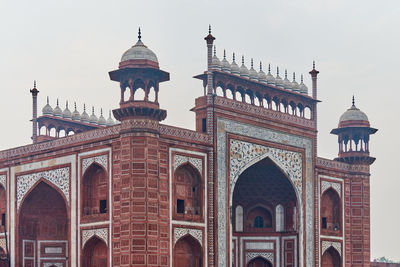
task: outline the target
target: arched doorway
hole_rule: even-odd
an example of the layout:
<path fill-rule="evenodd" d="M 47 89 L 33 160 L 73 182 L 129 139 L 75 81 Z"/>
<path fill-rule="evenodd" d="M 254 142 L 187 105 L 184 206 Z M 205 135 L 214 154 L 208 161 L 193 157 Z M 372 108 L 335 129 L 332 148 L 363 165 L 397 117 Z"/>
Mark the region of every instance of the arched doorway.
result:
<path fill-rule="evenodd" d="M 40 258 L 44 260 L 47 258 L 56 259 L 65 263 L 68 256 L 68 215 L 65 201 L 62 195 L 56 189 L 41 180 L 36 186 L 26 197 L 20 208 L 18 224 L 19 260 L 21 266 L 33 266 L 33 259 Z"/>
<path fill-rule="evenodd" d="M 102 214 L 106 214 L 108 210 L 108 193 L 107 174 L 105 170 L 98 164 L 94 163 L 85 171 L 82 182 L 82 202 L 81 206 L 83 219 L 86 219 L 92 217 L 98 218 Z M 107 217 L 104 215 L 104 219 Z"/>
<path fill-rule="evenodd" d="M 331 247 L 325 251 L 322 257 L 321 266 L 326 267 L 341 267 L 341 257 L 337 251 L 337 250 L 332 247 Z"/>
<path fill-rule="evenodd" d="M 96 237 L 92 237 L 85 245 L 83 251 L 83 253 L 82 266 L 89 267 L 107 267 L 107 262 L 108 262 L 107 258 L 108 252 L 107 246 L 104 241 Z"/>
<path fill-rule="evenodd" d="M 246 244 L 238 248 L 239 259 L 245 259 L 248 252 L 251 253 L 255 249 L 260 252 L 270 253 L 275 247 L 279 247 L 283 248 L 281 255 L 274 255 L 274 258 L 283 258 L 285 266 L 292 266 L 297 262 L 298 252 L 298 213 L 298 204 L 296 192 L 290 180 L 282 170 L 269 158 L 264 158 L 243 171 L 235 184 L 232 199 L 232 211 L 240 211 L 240 214 L 235 214 L 232 218 L 232 237 L 236 242 Z M 260 266 L 262 259 L 259 259 L 248 266 Z"/>
<path fill-rule="evenodd" d="M 4 251 L 2 247 L 0 247 L 0 267 L 8 267 L 8 264 L 6 258 L 7 260 L 7 256 L 5 250 Z"/>
<path fill-rule="evenodd" d="M 174 248 L 173 261 L 173 267 L 203 267 L 202 252 L 201 246 L 198 241 L 191 236 L 187 235 L 177 241 Z"/>
<path fill-rule="evenodd" d="M 342 236 L 341 225 L 341 203 L 340 198 L 337 192 L 331 188 L 329 188 L 322 194 L 321 201 L 321 234 L 328 235 L 335 235 Z"/>
<path fill-rule="evenodd" d="M 265 259 L 261 257 L 259 257 L 252 259 L 247 265 L 247 267 L 272 267 L 272 264 L 268 261 Z"/>

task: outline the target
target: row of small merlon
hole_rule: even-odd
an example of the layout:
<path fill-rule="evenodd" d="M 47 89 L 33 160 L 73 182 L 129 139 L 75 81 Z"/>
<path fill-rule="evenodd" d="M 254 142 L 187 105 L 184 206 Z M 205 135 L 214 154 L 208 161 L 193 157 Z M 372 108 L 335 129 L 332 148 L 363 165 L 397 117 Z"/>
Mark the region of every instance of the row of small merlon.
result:
<path fill-rule="evenodd" d="M 71 112 L 68 107 L 68 101 L 66 101 L 66 105 L 64 111 L 59 107 L 59 102 L 57 98 L 57 104 L 54 109 L 50 106 L 49 101 L 49 97 L 47 97 L 47 104 L 43 107 L 42 112 L 43 115 L 48 115 L 61 118 L 87 123 L 103 126 L 110 126 L 115 124 L 115 123 L 111 115 L 111 111 L 109 111 L 109 116 L 107 120 L 103 117 L 103 112 L 101 108 L 100 118 L 94 114 L 94 107 L 92 107 L 92 114 L 89 116 L 86 112 L 86 107 L 84 103 L 84 111 L 81 113 L 77 110 L 76 103 L 74 103 L 74 110 L 75 111 Z"/>
<path fill-rule="evenodd" d="M 303 75 L 301 75 L 301 80 L 300 85 L 296 80 L 295 73 L 293 73 L 293 79 L 291 83 L 287 77 L 287 72 L 285 69 L 285 75 L 283 80 L 279 75 L 279 67 L 277 67 L 277 73 L 275 77 L 271 74 L 270 63 L 268 66 L 268 71 L 267 75 L 262 69 L 262 64 L 260 61 L 260 67 L 258 73 L 253 67 L 253 59 L 251 59 L 251 68 L 249 69 L 245 66 L 244 61 L 244 56 L 242 56 L 242 65 L 239 67 L 235 60 L 235 53 L 233 53 L 232 62 L 233 63 L 229 63 L 226 58 L 226 52 L 224 49 L 224 56 L 221 62 L 216 55 L 216 49 L 214 45 L 214 54 L 211 66 L 213 70 L 219 70 L 236 75 L 266 84 L 278 87 L 279 88 L 284 89 L 303 94 L 308 95 L 308 90 L 307 86 L 303 82 Z"/>

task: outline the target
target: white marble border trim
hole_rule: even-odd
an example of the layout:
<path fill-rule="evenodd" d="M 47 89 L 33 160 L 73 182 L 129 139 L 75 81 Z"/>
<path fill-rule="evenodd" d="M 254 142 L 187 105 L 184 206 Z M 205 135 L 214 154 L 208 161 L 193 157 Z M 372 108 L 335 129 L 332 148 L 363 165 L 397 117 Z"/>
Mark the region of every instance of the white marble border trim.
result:
<path fill-rule="evenodd" d="M 224 118 L 217 118 L 217 162 L 218 166 L 217 171 L 217 199 L 218 210 L 217 223 L 218 227 L 216 236 L 217 238 L 218 253 L 217 266 L 224 267 L 231 264 L 231 259 L 227 258 L 228 242 L 231 242 L 231 238 L 227 239 L 233 233 L 227 233 L 228 216 L 226 213 L 229 207 L 226 207 L 228 199 L 226 189 L 227 189 L 226 168 L 227 150 L 226 145 L 227 133 L 237 134 L 243 136 L 295 147 L 305 149 L 305 177 L 302 178 L 305 183 L 305 215 L 304 231 L 299 228 L 299 251 L 301 251 L 299 258 L 299 266 L 303 267 L 304 250 L 306 258 L 305 261 L 306 266 L 312 266 L 314 263 L 314 204 L 313 176 L 314 168 L 313 161 L 312 140 L 308 138 L 274 130 L 255 126 L 236 121 L 229 120 Z M 303 234 L 305 230 L 305 248 L 303 248 Z M 303 214 L 299 214 L 299 218 L 302 218 Z"/>
<path fill-rule="evenodd" d="M 246 257 L 243 252 L 244 252 L 244 244 L 243 246 L 244 241 L 253 240 L 270 240 L 275 241 L 275 246 L 276 262 L 276 266 L 274 267 L 280 267 L 280 241 L 279 237 L 248 237 L 242 236 L 240 242 L 240 247 L 239 254 L 242 256 Z M 243 260 L 241 257 L 240 263 L 241 264 L 237 266 L 243 267 Z M 272 264 L 274 264 L 273 261 Z"/>
<path fill-rule="evenodd" d="M 4 169 L 0 169 L 0 171 L 1 173 L 6 172 L 5 177 L 4 186 L 3 184 L 6 194 L 6 205 L 7 203 L 6 212 L 6 224 L 8 235 L 7 234 L 8 240 L 8 247 L 10 251 L 12 247 L 10 243 L 10 234 L 11 236 L 10 230 L 12 226 L 10 225 L 11 217 L 10 212 L 12 203 L 10 201 L 11 190 L 8 189 L 11 187 L 7 186 L 11 183 L 10 182 L 9 168 L 2 168 Z M 5 234 L 3 232 L 0 236 L 2 236 L 4 241 Z M 4 251 L 6 250 L 5 247 L 5 243 L 4 246 Z"/>
<path fill-rule="evenodd" d="M 208 229 L 206 226 L 206 222 L 208 219 L 208 208 L 207 204 L 208 198 L 208 166 L 207 153 L 200 152 L 177 148 L 173 148 L 169 147 L 169 179 L 170 201 L 170 255 L 173 255 L 173 249 L 174 245 L 172 225 L 176 223 L 172 219 L 172 205 L 174 204 L 172 200 L 172 179 L 174 170 L 172 155 L 173 152 L 179 152 L 183 153 L 187 155 L 201 156 L 204 160 L 204 173 L 202 174 L 204 190 L 204 211 L 203 209 L 204 217 L 204 223 L 203 221 L 204 229 L 204 243 L 203 247 L 204 255 L 204 262 L 206 266 L 208 263 Z M 188 223 L 178 221 L 180 222 L 176 224 L 187 225 L 191 225 Z M 173 266 L 172 260 L 172 256 L 170 258 L 170 266 Z M 192 224 L 195 225 L 195 223 L 191 223 Z"/>
<path fill-rule="evenodd" d="M 42 266 L 40 264 L 42 259 L 47 260 L 58 260 L 65 261 L 67 267 L 68 265 L 68 261 L 69 257 L 68 250 L 68 241 L 64 240 L 39 240 L 38 243 L 38 252 L 39 256 L 37 260 L 37 262 L 38 266 Z M 50 242 L 54 242 L 65 243 L 66 245 L 66 257 L 41 257 L 41 253 L 40 246 L 41 248 L 41 243 L 48 243 Z"/>
<path fill-rule="evenodd" d="M 81 245 L 81 227 L 88 225 L 86 224 L 80 224 L 81 219 L 80 204 L 80 192 L 81 162 L 81 158 L 90 155 L 100 154 L 103 153 L 107 153 L 109 169 L 105 168 L 108 172 L 109 176 L 108 186 L 109 190 L 109 199 L 108 203 L 109 213 L 109 220 L 104 222 L 98 222 L 98 224 L 103 224 L 108 223 L 109 232 L 108 239 L 108 244 L 112 244 L 112 227 L 111 223 L 112 213 L 112 148 L 104 148 L 102 149 L 93 150 L 78 154 L 78 168 L 77 166 L 78 174 L 76 179 L 77 183 L 78 198 L 77 202 L 78 204 L 77 206 L 78 228 L 77 249 L 77 260 L 78 258 L 77 266 L 80 267 L 81 265 L 80 257 L 81 257 Z M 109 266 L 112 266 L 112 252 L 111 245 L 108 245 L 109 261 Z"/>
<path fill-rule="evenodd" d="M 285 266 L 284 261 L 285 260 L 284 255 L 284 241 L 287 240 L 294 240 L 294 266 L 298 266 L 297 263 L 297 236 L 285 236 L 287 237 L 282 237 L 281 252 L 281 261 L 282 266 Z"/>
<path fill-rule="evenodd" d="M 318 212 L 317 217 L 318 215 L 319 229 L 319 241 L 317 245 L 320 246 L 322 238 L 337 239 L 345 240 L 345 230 L 346 232 L 345 226 L 344 219 L 345 221 L 344 200 L 344 179 L 342 178 L 335 177 L 324 175 L 318 175 L 318 183 L 319 185 L 317 190 L 318 190 L 319 201 L 318 202 Z M 340 198 L 341 198 L 342 206 L 342 237 L 330 236 L 321 236 L 321 222 L 320 218 L 321 200 L 321 195 L 322 195 L 320 187 L 321 182 L 321 178 L 323 178 L 336 181 L 341 184 L 341 186 L 343 193 Z M 321 261 L 323 253 L 318 254 L 319 263 L 319 267 L 321 267 Z M 345 262 L 345 254 L 344 252 L 342 256 L 341 254 L 342 262 L 342 266 L 344 266 Z M 342 251 L 346 252 L 345 251 L 345 242 L 343 242 L 343 247 Z"/>

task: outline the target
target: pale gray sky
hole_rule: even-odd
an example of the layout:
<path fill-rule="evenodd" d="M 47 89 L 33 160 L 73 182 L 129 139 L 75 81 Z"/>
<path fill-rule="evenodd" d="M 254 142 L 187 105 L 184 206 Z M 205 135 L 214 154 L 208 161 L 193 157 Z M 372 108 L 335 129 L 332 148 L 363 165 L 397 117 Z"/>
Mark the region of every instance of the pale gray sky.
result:
<path fill-rule="evenodd" d="M 383 256 L 400 261 L 399 193 L 400 177 L 397 167 L 396 151 L 400 151 L 396 133 L 400 131 L 398 101 L 400 95 L 398 85 L 400 55 L 399 50 L 400 2 L 396 0 L 376 1 L 355 0 L 253 1 L 172 0 L 168 1 L 41 1 L 11 1 L 0 0 L 0 81 L 1 92 L 0 105 L 2 132 L 0 142 L 0 150 L 30 143 L 31 132 L 31 96 L 29 91 L 35 78 L 38 82 L 40 110 L 48 96 L 53 107 L 58 96 L 63 109 L 65 100 L 76 101 L 81 112 L 84 102 L 90 108 L 93 104 L 98 112 L 101 106 L 107 111 L 118 106 L 119 98 L 118 84 L 109 80 L 108 71 L 117 69 L 121 54 L 136 42 L 138 25 L 142 27 L 142 39 L 158 56 L 161 68 L 171 73 L 171 80 L 161 85 L 160 99 L 161 107 L 168 110 L 167 124 L 194 129 L 194 114 L 188 110 L 194 105 L 194 98 L 202 94 L 202 83 L 190 77 L 204 71 L 206 63 L 206 47 L 203 39 L 207 32 L 208 24 L 212 24 L 219 57 L 225 47 L 230 61 L 232 52 L 246 56 L 248 66 L 251 56 L 256 62 L 271 63 L 274 69 L 277 65 L 282 69 L 306 75 L 306 84 L 311 88 L 311 82 L 308 74 L 312 60 L 316 60 L 317 68 L 320 72 L 318 98 L 323 101 L 319 105 L 319 156 L 333 158 L 337 155 L 337 138 L 329 134 L 330 130 L 336 127 L 339 117 L 351 104 L 351 95 L 355 94 L 357 106 L 369 116 L 372 126 L 380 130 L 372 137 L 370 145 L 371 155 L 378 158 L 371 168 L 371 258 Z"/>

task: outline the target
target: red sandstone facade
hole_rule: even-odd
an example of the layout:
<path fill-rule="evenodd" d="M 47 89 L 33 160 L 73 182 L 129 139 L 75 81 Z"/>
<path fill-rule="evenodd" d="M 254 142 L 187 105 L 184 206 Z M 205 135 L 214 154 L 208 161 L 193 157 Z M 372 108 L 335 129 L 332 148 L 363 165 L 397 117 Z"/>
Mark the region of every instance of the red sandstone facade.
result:
<path fill-rule="evenodd" d="M 119 124 L 112 125 L 103 118 L 64 110 L 47 105 L 38 119 L 36 111 L 37 86 L 31 90 L 34 103 L 33 144 L 0 152 L 0 211 L 4 225 L 0 230 L 0 249 L 3 256 L 9 250 L 11 266 L 220 266 L 370 266 L 370 218 L 369 193 L 370 165 L 374 160 L 369 154 L 369 136 L 377 131 L 370 126 L 365 114 L 353 106 L 342 115 L 338 127 L 331 132 L 338 135 L 339 151 L 338 158 L 331 160 L 317 157 L 317 70 L 311 70 L 312 96 L 308 96 L 306 85 L 293 82 L 259 71 L 242 66 L 212 57 L 212 46 L 215 39 L 210 32 L 207 38 L 208 70 L 195 77 L 203 81 L 204 95 L 195 99 L 196 131 L 160 124 L 168 113 L 160 108 L 158 94 L 161 82 L 169 81 L 169 73 L 160 70 L 156 55 L 142 43 L 140 33 L 138 43 L 123 54 L 118 70 L 109 72 L 111 80 L 119 82 L 121 97 L 119 108 L 112 111 Z"/>

